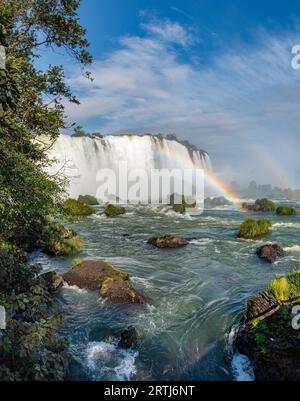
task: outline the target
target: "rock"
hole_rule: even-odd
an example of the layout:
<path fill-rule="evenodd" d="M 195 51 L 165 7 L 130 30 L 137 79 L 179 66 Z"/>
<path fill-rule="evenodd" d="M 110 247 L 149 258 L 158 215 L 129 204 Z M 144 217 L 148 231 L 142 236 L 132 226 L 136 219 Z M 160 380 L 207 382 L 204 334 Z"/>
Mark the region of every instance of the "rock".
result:
<path fill-rule="evenodd" d="M 284 256 L 284 251 L 279 245 L 275 244 L 268 244 L 262 246 L 257 249 L 256 254 L 262 259 L 269 263 L 273 263 L 279 258 Z"/>
<path fill-rule="evenodd" d="M 117 206 L 112 204 L 108 204 L 104 211 L 104 212 L 107 217 L 114 217 L 120 215 L 122 215 L 126 213 L 126 211 L 125 207 Z"/>
<path fill-rule="evenodd" d="M 118 345 L 119 347 L 128 349 L 129 348 L 136 346 L 138 339 L 138 334 L 134 326 L 129 326 L 126 330 L 122 331 L 120 335 L 120 339 Z"/>
<path fill-rule="evenodd" d="M 63 275 L 63 279 L 70 285 L 75 285 L 81 288 L 92 289 L 99 289 L 102 297 L 111 301 L 133 303 L 144 303 L 143 297 L 135 290 L 130 281 L 128 273 L 125 272 L 104 261 L 98 260 L 91 261 L 87 260 L 80 263 L 75 266 L 73 266 L 71 270 Z"/>
<path fill-rule="evenodd" d="M 55 271 L 48 271 L 50 272 L 42 273 L 40 277 L 44 280 L 46 287 L 47 288 L 49 292 L 55 292 L 59 287 L 63 285 L 63 278 Z"/>
<path fill-rule="evenodd" d="M 108 277 L 113 278 L 121 278 L 125 280 L 129 278 L 128 274 L 118 269 L 110 264 L 100 260 L 86 260 L 72 267 L 72 269 L 63 275 L 63 279 L 70 285 L 75 285 L 80 288 L 93 289 L 100 289 L 103 283 Z"/>
<path fill-rule="evenodd" d="M 90 206 L 79 201 L 71 198 L 69 198 L 64 202 L 63 207 L 64 212 L 66 217 L 71 218 L 77 218 L 90 215 L 94 213 L 95 213 L 94 209 Z"/>
<path fill-rule="evenodd" d="M 145 303 L 143 298 L 133 287 L 130 281 L 126 279 L 119 277 L 107 277 L 104 281 L 100 289 L 100 294 L 102 298 L 107 299 L 113 302 L 131 303 L 140 304 Z"/>
<path fill-rule="evenodd" d="M 250 321 L 254 319 L 258 319 L 259 320 L 267 315 L 274 313 L 279 309 L 279 305 L 275 297 L 272 293 L 265 291 L 257 293 L 247 301 L 246 321 Z"/>
<path fill-rule="evenodd" d="M 293 306 L 283 306 L 276 312 L 255 326 L 248 324 L 241 327 L 237 334 L 234 344 L 239 353 L 245 355 L 250 359 L 254 372 L 256 381 L 300 381 L 300 331 L 293 329 L 291 324 L 292 314 L 291 310 Z"/>
<path fill-rule="evenodd" d="M 252 204 L 242 203 L 242 208 L 247 211 L 252 212 L 274 212 L 276 209 L 276 205 L 271 201 L 265 198 L 261 199 L 257 199 L 254 204 Z"/>
<path fill-rule="evenodd" d="M 99 205 L 99 203 L 95 196 L 89 195 L 79 195 L 78 200 L 80 202 L 84 204 L 92 206 L 95 205 Z"/>
<path fill-rule="evenodd" d="M 231 204 L 232 203 L 225 198 L 226 197 L 221 196 L 220 197 L 216 197 L 212 198 L 208 197 L 209 198 L 205 198 L 204 203 L 204 207 L 207 208 L 212 208 L 220 206 L 226 206 Z"/>
<path fill-rule="evenodd" d="M 181 238 L 174 235 L 167 234 L 167 235 L 160 237 L 153 237 L 148 240 L 147 243 L 159 248 L 176 248 L 180 247 L 185 246 L 189 243 L 186 240 Z"/>

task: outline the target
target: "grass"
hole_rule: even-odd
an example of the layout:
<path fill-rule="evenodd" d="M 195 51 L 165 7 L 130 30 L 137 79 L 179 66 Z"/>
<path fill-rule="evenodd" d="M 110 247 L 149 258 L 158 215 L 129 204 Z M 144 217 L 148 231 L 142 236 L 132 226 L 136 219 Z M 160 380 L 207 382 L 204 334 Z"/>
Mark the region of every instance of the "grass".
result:
<path fill-rule="evenodd" d="M 269 220 L 262 220 L 246 219 L 240 226 L 240 230 L 238 236 L 238 237 L 243 238 L 250 239 L 262 236 L 268 234 L 273 223 Z"/>
<path fill-rule="evenodd" d="M 283 216 L 296 215 L 297 213 L 295 208 L 291 207 L 283 206 L 279 206 L 276 211 L 277 214 L 281 216 Z"/>

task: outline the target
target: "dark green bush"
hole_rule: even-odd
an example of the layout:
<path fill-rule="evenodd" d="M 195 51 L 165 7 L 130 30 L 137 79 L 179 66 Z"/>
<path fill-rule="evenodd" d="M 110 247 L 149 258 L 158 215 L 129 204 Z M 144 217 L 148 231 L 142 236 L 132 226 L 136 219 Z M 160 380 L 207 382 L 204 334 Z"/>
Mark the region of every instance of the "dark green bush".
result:
<path fill-rule="evenodd" d="M 94 213 L 94 209 L 90 206 L 80 202 L 74 199 L 70 198 L 65 201 L 63 207 L 64 212 L 67 218 L 76 218 L 90 215 Z"/>
<path fill-rule="evenodd" d="M 126 211 L 125 207 L 123 207 L 115 205 L 110 204 L 105 208 L 104 212 L 107 217 L 112 217 L 125 214 L 126 212 Z"/>
<path fill-rule="evenodd" d="M 279 206 L 276 211 L 278 215 L 283 216 L 296 215 L 297 213 L 295 208 L 291 207 L 283 206 Z"/>

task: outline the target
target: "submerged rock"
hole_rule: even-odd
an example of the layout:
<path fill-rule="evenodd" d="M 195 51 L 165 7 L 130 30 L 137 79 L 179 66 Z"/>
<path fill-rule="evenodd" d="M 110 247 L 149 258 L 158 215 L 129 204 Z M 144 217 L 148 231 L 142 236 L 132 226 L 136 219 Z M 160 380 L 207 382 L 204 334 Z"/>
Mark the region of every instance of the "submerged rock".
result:
<path fill-rule="evenodd" d="M 88 260 L 80 263 L 75 266 L 73 266 L 71 270 L 63 275 L 63 279 L 70 285 L 75 285 L 80 288 L 93 289 L 91 290 L 100 289 L 100 294 L 103 298 L 118 302 L 137 303 L 144 303 L 143 297 L 135 290 L 130 281 L 128 273 L 125 272 L 117 268 L 110 264 L 100 260 L 94 260 L 90 261 Z"/>
<path fill-rule="evenodd" d="M 268 244 L 260 247 L 256 250 L 256 254 L 262 259 L 269 263 L 273 263 L 279 258 L 284 256 L 284 252 L 283 248 L 276 244 Z"/>
<path fill-rule="evenodd" d="M 51 271 L 41 274 L 41 278 L 44 280 L 46 287 L 49 292 L 55 292 L 60 287 L 63 285 L 63 278 L 55 271 Z"/>
<path fill-rule="evenodd" d="M 136 346 L 138 339 L 138 334 L 134 326 L 129 326 L 126 330 L 122 331 L 120 335 L 120 339 L 118 343 L 118 346 L 122 348 L 130 348 Z"/>
<path fill-rule="evenodd" d="M 188 245 L 188 241 L 174 235 L 167 234 L 167 235 L 160 237 L 153 237 L 148 240 L 147 243 L 159 248 L 176 248 Z"/>

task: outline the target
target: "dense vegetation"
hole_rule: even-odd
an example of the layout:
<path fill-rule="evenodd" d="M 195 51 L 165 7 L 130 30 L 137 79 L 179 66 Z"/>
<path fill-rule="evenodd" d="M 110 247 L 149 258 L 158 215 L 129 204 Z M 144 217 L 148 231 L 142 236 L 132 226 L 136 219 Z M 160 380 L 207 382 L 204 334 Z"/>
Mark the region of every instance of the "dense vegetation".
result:
<path fill-rule="evenodd" d="M 240 226 L 240 230 L 238 236 L 238 237 L 243 238 L 249 239 L 259 237 L 268 234 L 272 224 L 270 220 L 262 220 L 246 219 Z"/>
<path fill-rule="evenodd" d="M 276 213 L 281 216 L 296 215 L 297 213 L 295 208 L 291 207 L 284 206 L 280 206 L 276 209 Z"/>
<path fill-rule="evenodd" d="M 85 30 L 79 23 L 77 13 L 79 0 L 0 0 L 0 44 L 6 53 L 5 68 L 0 71 L 0 272 L 0 303 L 5 307 L 7 314 L 7 329 L 0 333 L 0 378 L 11 380 L 47 380 L 64 378 L 66 365 L 64 351 L 67 344 L 54 334 L 61 324 L 61 316 L 49 312 L 49 292 L 46 288 L 37 266 L 28 267 L 25 251 L 45 241 L 45 232 L 57 254 L 57 244 L 61 240 L 73 250 L 79 245 L 75 235 L 49 223 L 49 217 L 58 215 L 62 212 L 63 189 L 64 179 L 58 175 L 50 177 L 44 170 L 51 162 L 46 155 L 48 148 L 66 125 L 63 102 L 67 100 L 78 104 L 65 82 L 63 67 L 53 65 L 42 71 L 36 68 L 36 62 L 44 50 L 59 49 L 75 59 L 80 65 L 85 66 L 91 62 L 91 57 L 87 51 L 88 43 L 85 38 Z M 48 139 L 44 142 L 45 134 Z"/>
<path fill-rule="evenodd" d="M 78 200 L 78 201 L 87 205 L 91 205 L 91 206 L 99 204 L 97 199 L 94 196 L 90 195 L 79 195 Z"/>
<path fill-rule="evenodd" d="M 105 208 L 104 212 L 107 217 L 116 217 L 114 216 L 122 215 L 126 213 L 126 208 L 121 206 L 110 204 Z"/>
<path fill-rule="evenodd" d="M 277 209 L 276 208 L 275 204 L 271 201 L 265 198 L 261 199 L 257 199 L 254 204 L 250 204 L 244 203 L 242 205 L 243 209 L 254 212 L 273 212 Z"/>
<path fill-rule="evenodd" d="M 70 219 L 77 218 L 90 215 L 94 213 L 94 209 L 90 206 L 79 201 L 71 198 L 69 198 L 64 202 L 63 207 L 64 213 L 66 217 Z"/>

